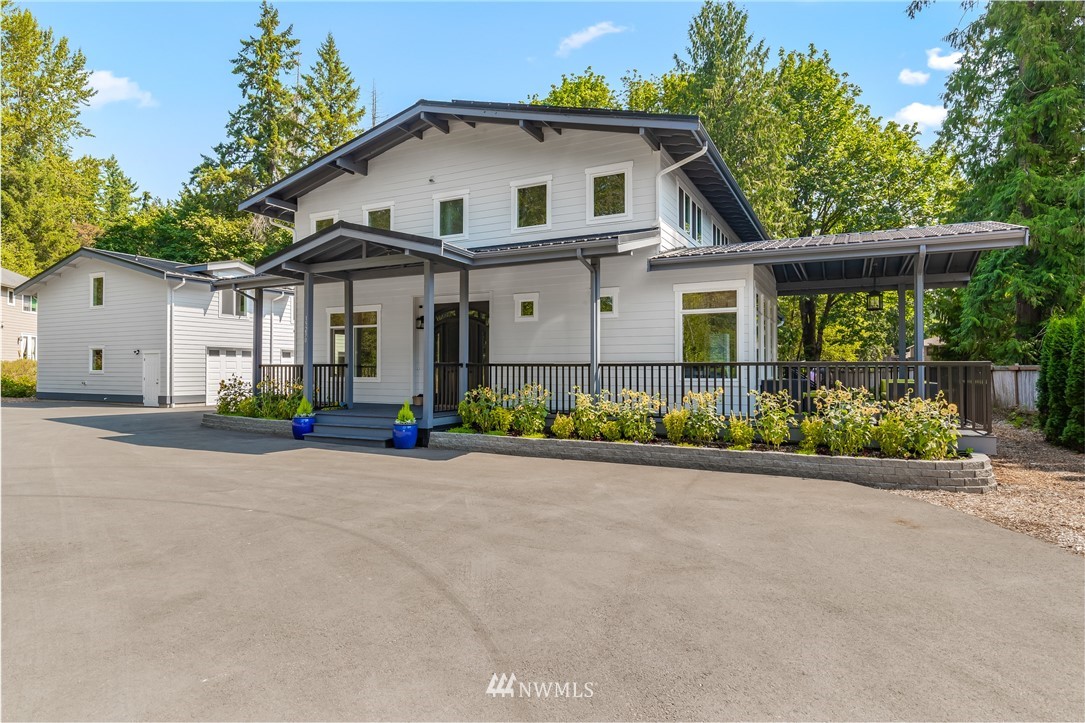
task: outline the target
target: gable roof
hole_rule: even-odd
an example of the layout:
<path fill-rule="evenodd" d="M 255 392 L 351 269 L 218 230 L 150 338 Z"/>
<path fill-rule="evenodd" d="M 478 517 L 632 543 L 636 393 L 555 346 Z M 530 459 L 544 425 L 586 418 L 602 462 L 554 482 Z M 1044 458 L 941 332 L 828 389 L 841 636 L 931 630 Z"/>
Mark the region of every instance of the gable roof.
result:
<path fill-rule="evenodd" d="M 0 268 L 0 283 L 5 287 L 17 287 L 26 281 L 27 277 L 5 268 Z"/>
<path fill-rule="evenodd" d="M 290 218 L 296 210 L 298 198 L 345 173 L 368 175 L 368 161 L 407 141 L 423 137 L 426 132 L 448 132 L 449 121 L 459 121 L 473 126 L 482 123 L 518 126 L 537 141 L 567 129 L 637 134 L 655 150 L 664 150 L 678 162 L 707 147 L 707 152 L 682 167 L 688 178 L 743 241 L 756 241 L 769 237 L 697 116 L 473 101 L 420 101 L 398 113 L 361 135 L 243 201 L 238 209 L 276 218 Z"/>

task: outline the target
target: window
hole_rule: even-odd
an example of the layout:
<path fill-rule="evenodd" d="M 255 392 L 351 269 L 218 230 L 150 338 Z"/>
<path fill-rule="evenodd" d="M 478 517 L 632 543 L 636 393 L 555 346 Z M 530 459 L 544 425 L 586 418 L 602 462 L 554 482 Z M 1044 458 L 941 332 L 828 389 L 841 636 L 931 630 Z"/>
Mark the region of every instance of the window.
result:
<path fill-rule="evenodd" d="M 450 194 L 434 196 L 435 234 L 442 238 L 466 238 L 468 234 L 468 191 L 461 191 Z"/>
<path fill-rule="evenodd" d="M 219 313 L 220 317 L 225 316 L 246 317 L 249 312 L 249 298 L 239 291 L 227 290 L 223 290 L 219 292 L 220 298 L 220 308 Z"/>
<path fill-rule="evenodd" d="M 356 307 L 353 317 L 354 353 L 355 367 L 353 377 L 379 381 L 379 333 L 380 307 Z M 329 316 L 331 359 L 332 363 L 346 364 L 345 327 L 345 314 L 341 311 L 332 311 Z"/>
<path fill-rule="evenodd" d="M 15 306 L 15 293 L 13 289 L 9 289 L 7 292 L 7 303 L 11 306 Z"/>
<path fill-rule="evenodd" d="M 92 347 L 89 351 L 89 372 L 94 373 L 104 373 L 104 349 L 100 347 Z"/>
<path fill-rule="evenodd" d="M 280 356 L 281 360 L 285 362 L 289 360 L 292 360 L 293 356 L 292 350 L 280 350 Z"/>
<path fill-rule="evenodd" d="M 18 343 L 19 357 L 24 359 L 37 360 L 37 339 L 36 335 L 24 334 L 18 337 Z"/>
<path fill-rule="evenodd" d="M 512 191 L 512 231 L 545 229 L 550 227 L 550 200 L 552 176 L 513 182 L 510 184 Z"/>
<path fill-rule="evenodd" d="M 717 289 L 699 290 L 679 290 L 677 294 L 679 323 L 681 361 L 691 363 L 718 362 L 732 362 L 738 360 L 738 291 L 733 289 Z"/>
<path fill-rule="evenodd" d="M 517 322 L 532 322 L 538 320 L 539 308 L 539 293 L 522 293 L 520 294 L 514 294 L 514 320 Z"/>
<path fill-rule="evenodd" d="M 702 220 L 703 214 L 701 208 L 697 201 L 679 184 L 678 191 L 679 228 L 692 240 L 698 242 L 702 241 Z"/>
<path fill-rule="evenodd" d="M 334 211 L 327 211 L 317 212 L 310 214 L 312 226 L 312 232 L 315 233 L 323 230 L 329 227 L 338 221 L 338 210 Z"/>
<path fill-rule="evenodd" d="M 99 274 L 90 275 L 90 304 L 91 308 L 104 306 L 104 274 Z"/>
<path fill-rule="evenodd" d="M 729 240 L 725 232 L 713 222 L 712 227 L 713 236 L 712 240 L 713 246 L 719 246 L 728 244 Z"/>
<path fill-rule="evenodd" d="M 365 221 L 365 225 L 375 228 L 385 230 L 391 230 L 393 222 L 393 203 L 376 205 L 364 207 Z"/>
<path fill-rule="evenodd" d="M 598 223 L 629 218 L 631 214 L 631 182 L 632 162 L 623 163 L 586 169 L 587 185 L 587 223 Z"/>
<path fill-rule="evenodd" d="M 618 316 L 618 302 L 619 288 L 602 288 L 600 294 L 600 315 L 604 317 L 614 317 Z"/>
<path fill-rule="evenodd" d="M 37 312 L 38 304 L 37 295 L 23 295 L 22 297 L 22 309 L 24 312 L 35 313 Z"/>

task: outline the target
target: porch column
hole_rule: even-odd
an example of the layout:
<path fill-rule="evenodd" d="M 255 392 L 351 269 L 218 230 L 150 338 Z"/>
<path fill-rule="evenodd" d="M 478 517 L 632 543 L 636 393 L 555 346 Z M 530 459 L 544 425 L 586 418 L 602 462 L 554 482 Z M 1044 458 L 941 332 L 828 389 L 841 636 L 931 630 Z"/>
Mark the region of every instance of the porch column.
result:
<path fill-rule="evenodd" d="M 916 368 L 917 395 L 925 396 L 924 371 L 922 364 L 925 359 L 924 343 L 925 339 L 924 316 L 924 278 L 926 255 L 926 245 L 921 245 L 916 261 L 915 272 L 914 310 L 915 314 L 915 347 L 914 358 L 917 363 Z"/>
<path fill-rule="evenodd" d="M 314 288 L 314 277 L 312 273 L 304 273 L 304 281 L 303 292 L 304 300 L 303 323 L 303 394 L 312 404 L 313 400 L 314 377 L 313 358 L 314 312 L 315 297 Z"/>
<path fill-rule="evenodd" d="M 434 273 L 431 261 L 427 260 L 423 262 L 423 280 L 424 284 L 423 303 L 424 350 L 423 357 L 423 399 L 421 428 L 428 430 L 433 428 L 434 397 L 435 389 L 434 381 L 435 351 L 434 326 L 435 322 L 434 305 Z"/>
<path fill-rule="evenodd" d="M 898 360 L 903 362 L 906 358 L 907 339 L 906 306 L 906 287 L 898 284 L 897 291 L 898 296 L 897 303 L 898 318 L 897 341 Z"/>
<path fill-rule="evenodd" d="M 458 311 L 459 333 L 459 362 L 457 392 L 461 400 L 468 390 L 468 370 L 470 345 L 469 294 L 469 271 L 465 269 L 459 271 L 459 307 Z"/>
<path fill-rule="evenodd" d="M 253 335 L 252 358 L 252 374 L 253 394 L 258 393 L 261 379 L 261 373 L 263 342 L 264 293 L 262 289 L 255 289 L 253 295 L 254 300 L 253 307 Z"/>
<path fill-rule="evenodd" d="M 355 352 L 353 324 L 353 310 L 354 306 L 353 295 L 353 280 L 348 279 L 343 282 L 344 288 L 344 339 L 346 368 L 344 382 L 344 405 L 349 409 L 353 407 Z"/>

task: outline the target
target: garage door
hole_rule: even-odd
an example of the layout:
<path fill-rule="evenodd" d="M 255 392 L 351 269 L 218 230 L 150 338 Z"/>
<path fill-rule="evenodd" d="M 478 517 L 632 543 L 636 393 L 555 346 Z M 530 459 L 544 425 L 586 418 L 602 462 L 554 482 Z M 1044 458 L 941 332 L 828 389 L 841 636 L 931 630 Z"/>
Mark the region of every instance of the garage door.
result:
<path fill-rule="evenodd" d="M 211 405 L 217 404 L 219 384 L 221 380 L 228 379 L 235 376 L 251 383 L 252 379 L 252 358 L 250 350 L 223 348 L 210 348 L 207 352 L 206 374 L 206 404 Z"/>

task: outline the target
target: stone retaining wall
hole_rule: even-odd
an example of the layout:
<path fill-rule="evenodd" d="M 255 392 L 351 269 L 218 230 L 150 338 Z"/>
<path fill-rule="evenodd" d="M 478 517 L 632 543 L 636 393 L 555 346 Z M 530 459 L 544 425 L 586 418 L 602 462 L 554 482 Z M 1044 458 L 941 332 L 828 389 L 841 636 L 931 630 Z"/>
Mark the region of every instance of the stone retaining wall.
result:
<path fill-rule="evenodd" d="M 205 413 L 201 422 L 202 426 L 217 429 L 264 434 L 282 437 L 292 437 L 291 420 L 281 420 L 245 417 L 241 416 L 225 415 L 214 413 Z"/>
<path fill-rule="evenodd" d="M 475 434 L 431 432 L 429 448 L 473 452 L 481 452 L 536 457 L 636 464 L 669 467 L 837 480 L 886 489 L 919 489 L 982 493 L 994 488 L 995 481 L 989 457 L 976 453 L 967 459 L 936 461 L 807 455 L 785 452 L 753 451 L 550 439 L 536 439 Z"/>

